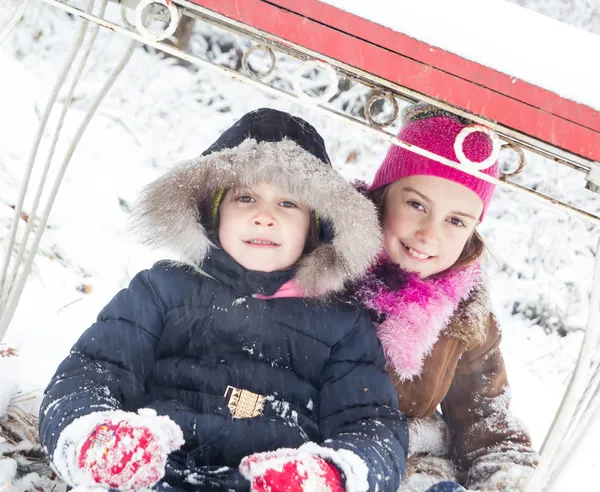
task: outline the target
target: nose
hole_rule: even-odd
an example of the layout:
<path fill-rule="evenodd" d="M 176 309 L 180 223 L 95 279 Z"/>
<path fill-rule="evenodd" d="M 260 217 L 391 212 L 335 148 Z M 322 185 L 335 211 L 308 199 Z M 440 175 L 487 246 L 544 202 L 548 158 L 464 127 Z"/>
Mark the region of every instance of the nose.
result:
<path fill-rule="evenodd" d="M 424 244 L 433 245 L 437 245 L 439 238 L 439 229 L 437 225 L 433 221 L 429 220 L 423 222 L 420 226 L 416 234 L 416 238 Z"/>
<path fill-rule="evenodd" d="M 253 223 L 255 226 L 272 228 L 276 227 L 276 222 L 273 216 L 269 212 L 265 211 L 260 211 L 253 219 Z"/>

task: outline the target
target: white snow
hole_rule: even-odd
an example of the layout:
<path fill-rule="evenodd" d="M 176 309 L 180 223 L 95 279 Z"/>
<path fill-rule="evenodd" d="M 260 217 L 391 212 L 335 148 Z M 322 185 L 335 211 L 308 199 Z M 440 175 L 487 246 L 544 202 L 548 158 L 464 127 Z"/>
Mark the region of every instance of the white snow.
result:
<path fill-rule="evenodd" d="M 368 477 L 369 471 L 365 462 L 356 454 L 346 449 L 341 449 L 335 450 L 331 448 L 320 446 L 313 442 L 308 442 L 299 447 L 299 451 L 319 456 L 332 462 L 341 470 L 346 478 L 346 492 L 365 492 L 369 490 Z M 309 486 L 306 490 L 312 490 Z"/>
<path fill-rule="evenodd" d="M 271 395 L 267 395 L 266 399 L 270 404 L 273 410 L 282 418 L 286 418 L 290 410 L 290 404 L 287 402 L 275 399 L 275 397 Z"/>
<path fill-rule="evenodd" d="M 313 123 L 324 138 L 333 163 L 347 179 L 371 179 L 388 146 L 382 141 L 285 101 L 273 100 L 257 90 L 205 70 L 194 71 L 139 48 L 98 111 L 80 145 L 67 172 L 19 306 L 1 349 L 16 348 L 18 356 L 0 357 L 0 374 L 17 380 L 20 391 L 37 397 L 21 404 L 35 413 L 43 390 L 79 335 L 93 322 L 101 308 L 140 270 L 167 256 L 164 252 L 150 252 L 139 245 L 128 231 L 128 209 L 143 186 L 181 159 L 198 155 L 246 111 L 266 106 L 289 111 Z M 511 192 L 499 190 L 480 229 L 494 257 L 488 264 L 494 309 L 503 327 L 502 348 L 512 388 L 512 410 L 531 430 L 535 446 L 540 447 L 565 389 L 579 349 L 588 306 L 593 258 L 600 231 L 584 222 L 547 210 Z M 80 22 L 40 2 L 30 2 L 23 21 L 0 47 L 0 251 L 1 258 L 23 170 L 40 114 Z M 592 212 L 600 213 L 599 197 L 585 190 L 582 175 L 528 153 L 526 170 L 517 181 L 562 199 L 567 199 Z M 91 99 L 124 50 L 127 40 L 102 29 L 92 62 L 86 70 L 65 125 L 64 136 L 70 139 Z M 583 489 L 598 476 L 600 445 L 593 437 L 597 430 L 588 432 L 568 475 L 571 484 L 561 490 Z M 235 51 L 248 45 L 244 41 L 199 24 L 192 42 L 192 50 L 205 55 L 212 35 L 212 56 L 233 66 L 236 62 Z M 367 98 L 367 90 L 353 86 L 331 103 L 338 110 L 356 111 Z M 289 84 L 297 63 L 280 57 L 277 84 Z M 40 168 L 57 115 L 53 113 L 38 161 Z M 495 29 L 504 42 L 514 30 L 505 20 Z M 21 479 L 17 491 L 27 490 L 26 479 Z M 561 65 L 554 63 L 559 77 L 565 72 Z M 31 210 L 31 193 L 26 200 L 25 211 Z M 110 15 L 119 15 L 114 5 L 109 4 Z M 502 159 L 509 161 L 512 155 L 502 152 Z M 567 333 L 565 337 L 557 336 L 556 330 Z M 64 152 L 65 140 L 58 150 Z"/>
<path fill-rule="evenodd" d="M 502 0 L 407 0 L 396 2 L 385 0 L 320 0 L 326 3 L 429 44 L 514 77 L 516 82 L 522 80 L 551 91 L 563 97 L 586 105 L 600 110 L 600 65 L 597 61 L 597 55 L 600 51 L 600 36 L 582 30 Z"/>
<path fill-rule="evenodd" d="M 0 490 L 2 490 L 6 484 L 10 482 L 16 473 L 17 468 L 17 464 L 15 460 L 7 458 L 4 459 L 0 458 Z"/>
<path fill-rule="evenodd" d="M 504 469 L 502 469 L 492 475 L 485 483 L 486 488 L 489 487 L 489 490 L 501 490 L 509 488 L 509 490 L 524 490 L 527 483 L 532 473 L 532 469 L 528 467 L 511 465 Z"/>
<path fill-rule="evenodd" d="M 8 407 L 12 399 L 14 398 L 18 391 L 18 382 L 11 380 L 5 380 L 3 377 L 0 381 L 0 418 L 4 417 L 6 413 Z"/>
<path fill-rule="evenodd" d="M 434 414 L 431 418 L 425 419 L 411 419 L 409 422 L 409 456 L 420 453 L 426 453 L 435 456 L 441 457 L 448 456 L 450 437 L 445 423 L 438 414 Z"/>

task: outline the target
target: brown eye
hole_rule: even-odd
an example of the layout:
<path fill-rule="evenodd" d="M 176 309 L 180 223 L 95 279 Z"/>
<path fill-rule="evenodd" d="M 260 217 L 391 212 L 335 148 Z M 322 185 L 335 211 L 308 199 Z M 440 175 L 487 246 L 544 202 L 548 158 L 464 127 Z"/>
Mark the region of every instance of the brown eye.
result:
<path fill-rule="evenodd" d="M 283 201 L 279 204 L 285 208 L 297 208 L 297 206 L 294 202 L 288 201 Z"/>
<path fill-rule="evenodd" d="M 239 195 L 235 197 L 235 201 L 242 203 L 253 203 L 256 201 L 255 200 L 252 196 L 248 195 Z"/>
<path fill-rule="evenodd" d="M 420 203 L 416 201 L 412 200 L 409 200 L 407 203 L 412 207 L 420 211 L 425 211 L 425 210 L 424 206 Z"/>
<path fill-rule="evenodd" d="M 450 218 L 450 222 L 454 225 L 458 227 L 466 227 L 466 224 L 461 220 L 455 217 L 451 217 L 453 218 Z"/>

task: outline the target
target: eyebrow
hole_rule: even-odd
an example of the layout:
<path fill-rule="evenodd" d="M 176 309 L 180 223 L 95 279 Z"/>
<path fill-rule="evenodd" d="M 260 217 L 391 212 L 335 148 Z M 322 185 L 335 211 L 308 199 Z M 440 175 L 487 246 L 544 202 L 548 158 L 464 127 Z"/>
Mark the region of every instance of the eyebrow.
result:
<path fill-rule="evenodd" d="M 252 194 L 258 196 L 260 199 L 260 197 L 251 187 L 247 187 L 241 186 L 243 187 L 239 187 L 231 188 L 231 191 L 232 195 L 237 195 L 245 193 Z"/>
<path fill-rule="evenodd" d="M 452 211 L 451 214 L 455 215 L 469 218 L 474 221 L 478 220 L 473 215 L 458 211 Z"/>
<path fill-rule="evenodd" d="M 405 191 L 412 192 L 418 195 L 423 199 L 429 203 L 432 201 L 425 195 L 421 193 L 413 188 L 409 187 L 404 187 L 403 190 Z"/>
<path fill-rule="evenodd" d="M 431 203 L 431 200 L 425 195 L 411 187 L 403 187 L 404 191 L 412 192 L 418 195 L 424 200 L 429 203 Z M 472 215 L 464 212 L 456 211 L 452 211 L 451 214 L 455 215 L 469 218 L 475 221 L 478 220 Z"/>

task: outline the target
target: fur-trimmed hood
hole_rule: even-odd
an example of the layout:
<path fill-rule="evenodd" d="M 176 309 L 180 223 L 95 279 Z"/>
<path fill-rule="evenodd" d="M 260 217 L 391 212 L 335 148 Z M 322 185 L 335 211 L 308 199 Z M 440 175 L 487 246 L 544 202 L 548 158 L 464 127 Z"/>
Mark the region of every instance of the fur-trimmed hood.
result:
<path fill-rule="evenodd" d="M 218 192 L 236 186 L 251 186 L 262 181 L 266 181 L 285 190 L 316 213 L 320 220 L 322 242 L 315 250 L 301 259 L 294 278 L 300 288 L 309 296 L 323 295 L 340 291 L 350 282 L 357 280 L 366 272 L 380 250 L 381 234 L 374 205 L 350 186 L 330 164 L 322 138 L 311 125 L 301 119 L 276 110 L 260 109 L 247 114 L 229 129 L 200 157 L 183 162 L 145 188 L 134 212 L 135 228 L 145 242 L 153 246 L 170 248 L 180 255 L 185 263 L 199 268 L 210 249 L 216 247 L 206 233 L 212 219 L 207 216 Z"/>

